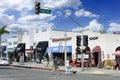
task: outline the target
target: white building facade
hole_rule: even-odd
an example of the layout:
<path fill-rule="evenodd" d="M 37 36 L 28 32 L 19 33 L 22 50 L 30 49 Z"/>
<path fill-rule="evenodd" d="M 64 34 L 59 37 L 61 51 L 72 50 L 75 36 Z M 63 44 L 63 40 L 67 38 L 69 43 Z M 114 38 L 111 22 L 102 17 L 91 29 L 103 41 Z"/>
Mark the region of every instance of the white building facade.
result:
<path fill-rule="evenodd" d="M 44 42 L 44 41 L 48 42 L 47 48 L 45 49 L 44 54 L 48 54 L 50 56 L 48 57 L 53 57 L 53 54 L 56 55 L 56 53 L 63 54 L 58 56 L 61 56 L 64 55 L 65 51 L 65 43 L 66 41 L 67 52 L 68 54 L 72 59 L 81 58 L 80 54 L 76 54 L 76 46 L 77 48 L 76 41 L 76 36 L 81 36 L 82 34 L 81 32 L 73 32 L 59 31 L 55 31 L 48 28 L 46 31 L 41 31 L 40 29 L 40 31 L 36 33 L 35 29 L 33 28 L 35 27 L 31 27 L 29 34 L 28 33 L 24 33 L 23 37 L 22 35 L 22 41 L 20 42 L 25 43 L 25 53 L 27 57 L 29 53 L 31 53 L 30 45 L 31 47 L 32 45 L 34 51 L 36 47 L 39 42 Z M 120 45 L 120 35 L 114 34 L 109 34 L 103 33 L 105 34 L 99 33 L 98 33 L 88 30 L 84 30 L 86 31 L 83 31 L 83 35 L 88 35 L 88 42 L 89 52 L 88 54 L 84 54 L 84 58 L 95 58 L 94 61 L 95 59 L 97 64 L 99 61 L 103 61 L 107 59 L 115 59 L 115 57 L 114 53 L 117 47 L 118 48 Z M 10 39 L 7 40 L 10 42 L 10 40 L 13 41 Z M 11 48 L 9 45 L 8 48 Z M 63 58 L 65 56 L 61 57 Z M 95 57 L 96 56 L 98 57 Z"/>

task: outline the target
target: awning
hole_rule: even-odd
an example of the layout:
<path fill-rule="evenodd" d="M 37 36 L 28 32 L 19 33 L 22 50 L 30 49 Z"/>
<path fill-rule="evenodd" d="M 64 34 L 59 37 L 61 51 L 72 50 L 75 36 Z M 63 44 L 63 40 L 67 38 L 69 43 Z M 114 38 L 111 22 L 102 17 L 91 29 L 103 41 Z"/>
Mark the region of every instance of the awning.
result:
<path fill-rule="evenodd" d="M 115 53 L 114 51 L 113 55 L 118 56 L 120 56 L 120 46 L 119 46 L 115 49 Z"/>
<path fill-rule="evenodd" d="M 92 52 L 101 52 L 101 48 L 98 46 L 97 46 L 93 48 Z"/>
<path fill-rule="evenodd" d="M 1 45 L 0 50 L 2 53 L 6 50 L 6 46 L 2 46 Z"/>
<path fill-rule="evenodd" d="M 67 46 L 67 51 L 68 53 L 72 53 L 72 46 Z M 65 51 L 65 48 L 64 49 Z"/>
<path fill-rule="evenodd" d="M 41 41 L 43 42 L 38 42 L 37 46 L 36 47 L 37 52 L 40 53 L 44 53 L 45 52 L 47 47 L 48 47 L 48 41 Z"/>
<path fill-rule="evenodd" d="M 120 46 L 119 46 L 114 50 L 116 51 L 120 51 Z"/>
<path fill-rule="evenodd" d="M 63 51 L 63 47 L 61 46 L 56 46 L 51 48 L 51 53 L 62 53 Z"/>
<path fill-rule="evenodd" d="M 8 51 L 6 52 L 10 52 L 10 53 L 14 52 L 16 48 L 10 48 L 6 50 Z"/>
<path fill-rule="evenodd" d="M 65 47 L 61 46 L 53 46 L 55 47 L 51 47 L 46 49 L 46 53 L 50 52 L 51 53 L 64 53 L 65 51 Z M 72 46 L 66 46 L 67 48 L 67 53 L 72 53 Z"/>
<path fill-rule="evenodd" d="M 24 52 L 25 50 L 25 43 L 22 43 L 18 44 L 15 50 L 16 53 L 20 52 Z"/>
<path fill-rule="evenodd" d="M 113 55 L 120 56 L 120 51 L 115 51 Z"/>

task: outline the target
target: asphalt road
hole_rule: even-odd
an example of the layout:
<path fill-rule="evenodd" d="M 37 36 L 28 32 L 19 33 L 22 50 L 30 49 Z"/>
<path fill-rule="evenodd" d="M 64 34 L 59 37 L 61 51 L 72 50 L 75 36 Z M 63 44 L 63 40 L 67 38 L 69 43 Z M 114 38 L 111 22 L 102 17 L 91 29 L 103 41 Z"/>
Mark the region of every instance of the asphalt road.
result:
<path fill-rule="evenodd" d="M 67 75 L 63 72 L 60 73 L 62 74 L 52 74 L 54 73 L 48 70 L 34 69 L 23 68 L 8 66 L 0 66 L 0 80 L 119 80 L 120 78 L 120 76 L 114 75 L 98 74 L 81 74 Z"/>

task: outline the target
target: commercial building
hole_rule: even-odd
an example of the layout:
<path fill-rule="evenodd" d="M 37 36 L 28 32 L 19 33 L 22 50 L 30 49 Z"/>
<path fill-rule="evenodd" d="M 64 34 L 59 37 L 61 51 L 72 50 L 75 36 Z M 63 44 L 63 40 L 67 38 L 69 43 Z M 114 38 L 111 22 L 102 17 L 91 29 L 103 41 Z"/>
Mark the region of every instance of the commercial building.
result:
<path fill-rule="evenodd" d="M 20 43 L 15 47 L 17 47 L 14 54 L 16 54 L 20 56 L 20 59 L 23 59 L 23 61 L 27 61 L 29 56 L 29 59 L 38 59 L 40 60 L 44 58 L 44 56 L 48 58 L 55 58 L 53 57 L 58 56 L 59 58 L 64 60 L 65 46 L 66 44 L 67 50 L 67 56 L 74 60 L 80 58 L 81 58 L 81 54 L 77 54 L 76 49 L 77 47 L 76 42 L 77 36 L 81 36 L 82 38 L 82 34 L 83 32 L 83 35 L 87 35 L 88 37 L 88 46 L 86 47 L 83 46 L 84 52 L 84 59 L 87 60 L 91 61 L 92 59 L 94 62 L 94 66 L 96 66 L 101 62 L 105 61 L 106 60 L 112 60 L 117 59 L 118 62 L 120 62 L 119 58 L 120 54 L 120 53 L 116 54 L 115 53 L 115 52 L 120 50 L 120 35 L 114 34 L 99 33 L 89 30 L 84 30 L 81 34 L 81 32 L 73 32 L 67 31 L 69 32 L 64 31 L 60 31 L 52 30 L 49 28 L 45 31 L 38 30 L 40 31 L 36 32 L 34 27 L 31 27 L 29 33 L 25 33 L 23 34 L 21 39 L 21 43 Z M 8 38 L 8 43 L 12 41 L 14 41 L 9 39 Z M 10 46 L 6 47 L 9 48 L 10 48 Z M 81 49 L 82 49 L 81 45 L 80 48 Z M 19 42 L 19 39 L 18 40 Z M 22 47 L 24 48 L 21 48 Z M 19 53 L 21 54 L 18 54 Z"/>

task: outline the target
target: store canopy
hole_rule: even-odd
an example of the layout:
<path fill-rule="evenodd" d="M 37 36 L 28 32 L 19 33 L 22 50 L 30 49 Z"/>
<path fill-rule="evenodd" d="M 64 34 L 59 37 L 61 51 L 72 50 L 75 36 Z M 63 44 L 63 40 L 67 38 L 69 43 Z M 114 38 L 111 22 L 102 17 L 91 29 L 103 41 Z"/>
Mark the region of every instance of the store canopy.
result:
<path fill-rule="evenodd" d="M 116 48 L 114 54 L 112 55 L 120 56 L 120 46 Z"/>
<path fill-rule="evenodd" d="M 115 51 L 113 55 L 120 56 L 120 51 Z"/>
<path fill-rule="evenodd" d="M 42 42 L 38 42 L 37 46 L 36 47 L 37 52 L 40 53 L 44 53 L 45 52 L 47 47 L 48 47 L 48 41 L 44 41 Z"/>
<path fill-rule="evenodd" d="M 53 53 L 64 53 L 65 51 L 65 47 L 61 46 L 56 46 L 48 48 L 47 47 L 46 53 L 50 53 L 48 52 Z M 72 46 L 67 46 L 67 53 L 72 53 Z"/>
<path fill-rule="evenodd" d="M 2 53 L 6 50 L 6 46 L 2 46 L 1 45 L 0 50 Z"/>
<path fill-rule="evenodd" d="M 11 53 L 15 51 L 16 48 L 11 48 L 7 49 L 7 52 Z"/>
<path fill-rule="evenodd" d="M 25 43 L 22 43 L 18 44 L 15 50 L 16 53 L 20 52 L 24 52 L 25 50 Z"/>
<path fill-rule="evenodd" d="M 98 46 L 97 46 L 93 48 L 92 52 L 101 52 L 101 48 Z"/>

